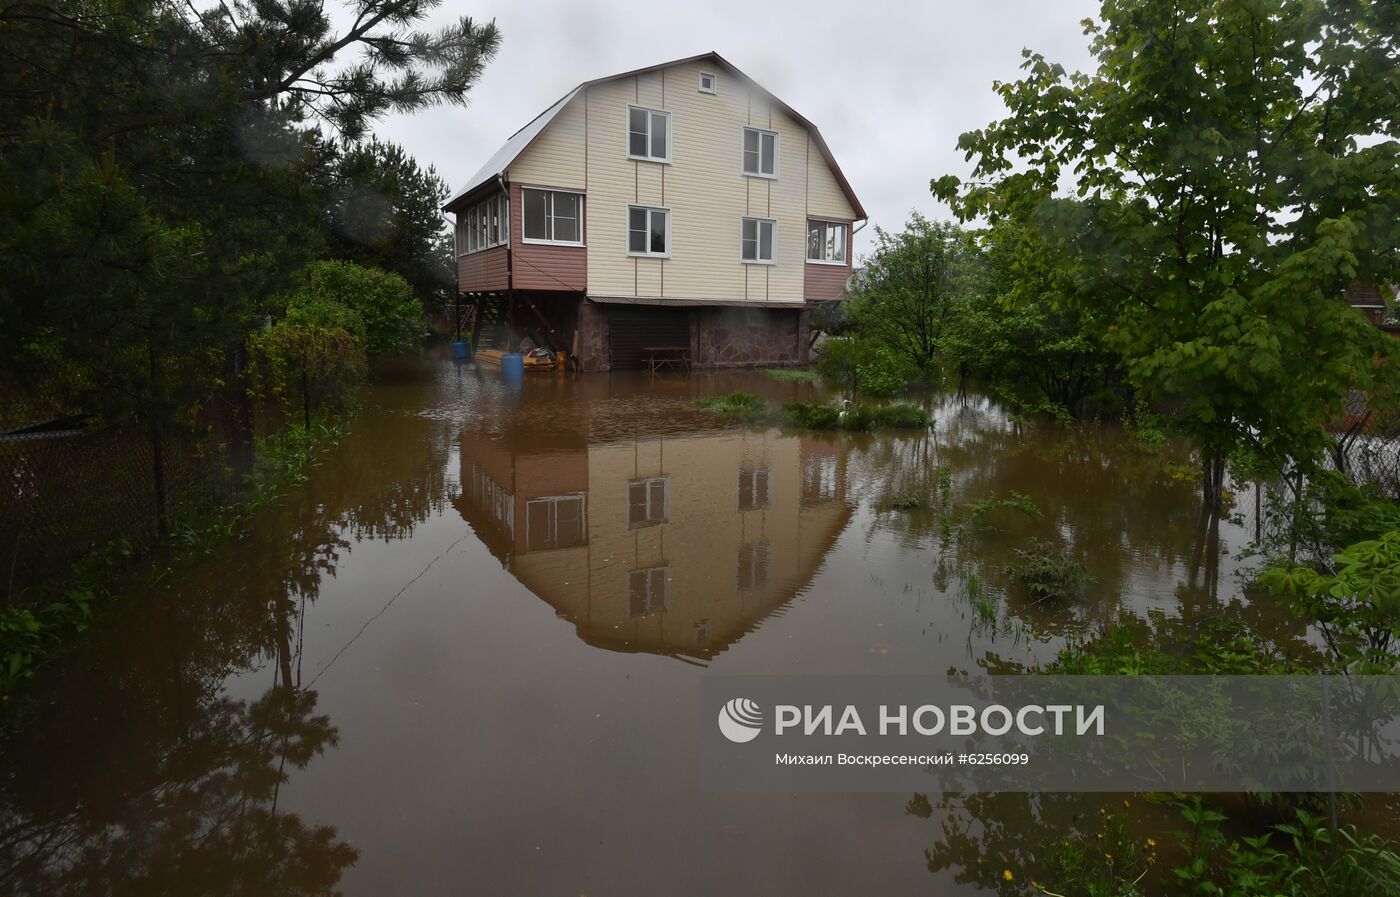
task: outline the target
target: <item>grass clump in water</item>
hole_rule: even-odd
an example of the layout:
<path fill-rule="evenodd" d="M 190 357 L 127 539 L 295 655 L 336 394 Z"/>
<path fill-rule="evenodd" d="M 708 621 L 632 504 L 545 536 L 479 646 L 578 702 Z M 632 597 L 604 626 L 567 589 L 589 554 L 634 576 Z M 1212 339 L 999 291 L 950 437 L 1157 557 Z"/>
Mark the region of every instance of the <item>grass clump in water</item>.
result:
<path fill-rule="evenodd" d="M 869 409 L 874 427 L 880 428 L 901 429 L 920 429 L 928 427 L 931 422 L 931 418 L 927 411 L 918 405 L 902 402 L 875 406 Z"/>
<path fill-rule="evenodd" d="M 728 394 L 704 397 L 699 400 L 701 407 L 717 413 L 749 420 L 765 417 L 768 412 L 767 400 L 761 396 L 741 391 L 736 391 Z"/>
<path fill-rule="evenodd" d="M 883 509 L 895 511 L 912 511 L 925 509 L 930 506 L 928 500 L 922 495 L 915 493 L 898 493 L 887 498 L 882 504 Z"/>
<path fill-rule="evenodd" d="M 1027 543 L 1027 547 L 1013 550 L 1013 559 L 1008 568 L 1010 575 L 1024 586 L 1033 595 L 1041 599 L 1062 599 L 1070 597 L 1092 581 L 1082 564 L 1058 548 L 1041 540 L 1033 538 Z"/>
<path fill-rule="evenodd" d="M 931 417 L 922 407 L 908 403 L 896 403 L 885 405 L 852 405 L 845 407 L 816 402 L 791 402 L 784 405 L 785 416 L 791 425 L 806 429 L 864 432 L 874 429 L 923 429 L 931 424 Z"/>
<path fill-rule="evenodd" d="M 794 368 L 771 368 L 763 370 L 766 375 L 775 379 L 788 382 L 810 382 L 817 379 L 817 373 L 811 370 Z"/>

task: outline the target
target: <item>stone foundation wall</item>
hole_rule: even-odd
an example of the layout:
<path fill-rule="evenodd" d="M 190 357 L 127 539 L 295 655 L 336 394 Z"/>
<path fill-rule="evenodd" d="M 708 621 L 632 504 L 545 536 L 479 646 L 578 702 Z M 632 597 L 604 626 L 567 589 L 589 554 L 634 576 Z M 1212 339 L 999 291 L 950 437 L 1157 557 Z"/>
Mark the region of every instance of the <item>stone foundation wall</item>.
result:
<path fill-rule="evenodd" d="M 580 371 L 589 372 L 604 372 L 610 370 L 610 357 L 608 347 L 608 323 L 605 309 L 597 303 L 584 300 L 579 305 L 577 317 Z"/>
<path fill-rule="evenodd" d="M 807 339 L 809 328 L 807 311 L 794 309 L 754 309 L 726 307 L 695 309 L 692 326 L 692 351 L 696 367 L 713 368 L 800 365 L 808 362 Z"/>

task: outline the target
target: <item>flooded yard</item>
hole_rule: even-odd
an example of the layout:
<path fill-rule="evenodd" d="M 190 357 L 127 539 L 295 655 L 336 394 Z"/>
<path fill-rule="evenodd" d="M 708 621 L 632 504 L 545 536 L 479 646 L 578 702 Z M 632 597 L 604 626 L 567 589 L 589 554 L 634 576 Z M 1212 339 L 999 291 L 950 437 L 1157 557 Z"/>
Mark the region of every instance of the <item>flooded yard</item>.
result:
<path fill-rule="evenodd" d="M 699 680 L 713 673 L 857 674 L 1019 669 L 1052 656 L 1066 638 L 1112 621 L 1197 620 L 1238 599 L 1238 554 L 1251 535 L 1251 514 L 1214 525 L 1204 520 L 1186 455 L 1133 445 L 1116 426 L 1023 428 L 986 396 L 935 396 L 930 434 L 829 435 L 737 426 L 697 407 L 696 397 L 743 388 L 779 400 L 814 397 L 818 388 L 747 372 L 650 379 L 643 375 L 531 376 L 517 386 L 438 354 L 392 366 L 368 392 L 364 411 L 307 482 L 252 518 L 249 533 L 132 590 L 101 628 L 37 680 L 38 708 L 4 753 L 0 892 L 24 894 L 524 894 L 976 894 L 985 879 L 938 795 L 711 795 L 697 779 L 693 754 Z M 1094 577 L 1080 601 L 1036 603 L 1006 576 L 1011 551 L 1032 536 L 1061 543 Z M 1017 795 L 997 809 L 995 836 L 1015 849 L 1026 799 Z M 971 515 L 977 502 L 1019 494 L 1031 499 L 1042 519 L 1006 507 Z M 933 508 L 887 510 L 892 496 L 927 495 Z"/>

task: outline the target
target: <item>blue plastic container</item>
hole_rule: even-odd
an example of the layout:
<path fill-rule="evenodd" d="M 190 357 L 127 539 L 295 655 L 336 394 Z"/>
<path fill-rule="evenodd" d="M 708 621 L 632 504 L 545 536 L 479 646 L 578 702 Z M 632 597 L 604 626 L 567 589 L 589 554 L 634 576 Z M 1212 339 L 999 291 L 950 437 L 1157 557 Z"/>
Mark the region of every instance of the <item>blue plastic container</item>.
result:
<path fill-rule="evenodd" d="M 522 354 L 506 354 L 501 357 L 500 364 L 501 370 L 503 377 L 512 378 L 523 378 L 524 374 L 524 360 Z"/>
<path fill-rule="evenodd" d="M 471 345 L 469 341 L 464 339 L 461 339 L 451 342 L 452 355 L 454 359 L 461 360 L 466 360 L 471 358 Z"/>

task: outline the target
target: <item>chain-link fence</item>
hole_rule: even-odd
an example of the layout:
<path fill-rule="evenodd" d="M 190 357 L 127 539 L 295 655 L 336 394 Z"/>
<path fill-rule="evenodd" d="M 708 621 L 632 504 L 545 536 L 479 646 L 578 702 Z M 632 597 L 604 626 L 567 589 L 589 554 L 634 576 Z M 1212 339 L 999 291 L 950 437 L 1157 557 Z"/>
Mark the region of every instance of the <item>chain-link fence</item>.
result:
<path fill-rule="evenodd" d="M 228 497 L 251 461 L 251 431 L 236 425 L 223 396 L 215 399 L 194 428 L 198 436 L 162 434 L 159 428 L 108 425 L 85 411 L 67 406 L 54 392 L 0 371 L 0 595 L 11 601 L 25 589 L 66 573 L 76 563 L 115 543 L 148 544 L 172 524 L 191 517 L 195 510 Z"/>
<path fill-rule="evenodd" d="M 1332 467 L 1344 473 L 1359 484 L 1374 484 L 1391 498 L 1400 498 L 1400 409 L 1376 410 L 1369 406 L 1364 394 L 1354 392 L 1349 401 L 1346 415 L 1332 427 L 1334 449 L 1329 460 Z"/>

